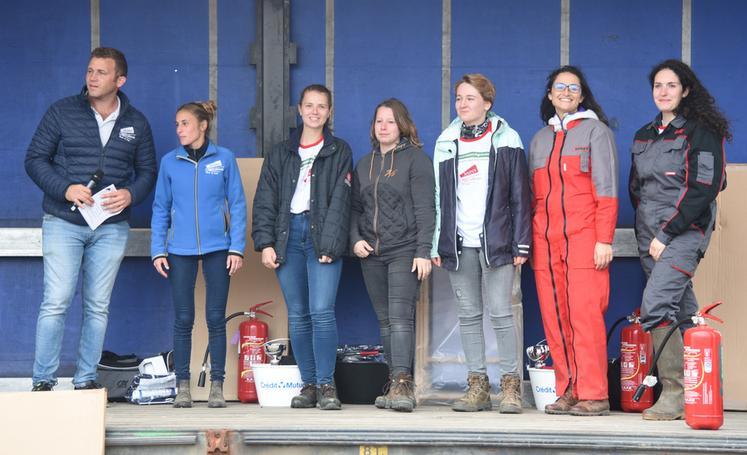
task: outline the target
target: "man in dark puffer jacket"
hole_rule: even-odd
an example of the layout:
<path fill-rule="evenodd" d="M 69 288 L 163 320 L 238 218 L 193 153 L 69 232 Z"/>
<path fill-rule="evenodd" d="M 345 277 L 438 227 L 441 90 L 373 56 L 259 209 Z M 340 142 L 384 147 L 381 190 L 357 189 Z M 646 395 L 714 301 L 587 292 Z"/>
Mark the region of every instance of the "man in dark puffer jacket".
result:
<path fill-rule="evenodd" d="M 156 175 L 156 162 L 151 130 L 146 118 L 130 104 L 128 98 L 119 90 L 127 79 L 127 63 L 122 52 L 111 48 L 97 48 L 92 51 L 87 70 L 86 85 L 81 94 L 59 100 L 50 107 L 37 128 L 26 155 L 25 166 L 28 174 L 44 193 L 43 208 L 45 213 L 43 220 L 44 295 L 37 323 L 35 360 L 33 371 L 33 391 L 50 391 L 57 382 L 56 374 L 64 330 L 65 315 L 74 295 L 81 264 L 83 276 L 83 323 L 73 384 L 76 389 L 102 388 L 96 381 L 96 366 L 100 357 L 107 325 L 108 307 L 115 279 L 124 254 L 129 232 L 129 207 L 144 200 L 153 188 Z M 111 184 L 117 188 L 104 196 L 103 208 L 115 214 L 94 230 L 89 227 L 75 206 L 93 205 L 92 194 Z M 90 189 L 86 184 L 94 173 L 103 173 L 101 181 Z"/>

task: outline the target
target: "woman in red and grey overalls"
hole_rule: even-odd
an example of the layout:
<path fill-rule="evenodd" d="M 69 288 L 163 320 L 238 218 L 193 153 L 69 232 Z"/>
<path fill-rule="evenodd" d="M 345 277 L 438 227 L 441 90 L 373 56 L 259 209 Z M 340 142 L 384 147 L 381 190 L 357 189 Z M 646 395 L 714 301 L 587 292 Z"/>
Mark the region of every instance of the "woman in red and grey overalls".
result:
<path fill-rule="evenodd" d="M 689 66 L 678 60 L 667 60 L 655 66 L 649 75 L 653 98 L 659 113 L 655 119 L 637 131 L 632 149 L 632 164 L 629 187 L 632 203 L 636 210 L 636 235 L 641 263 L 647 278 L 641 306 L 641 318 L 644 329 L 650 331 L 657 350 L 672 322 L 697 311 L 698 305 L 692 287 L 692 277 L 707 248 L 714 225 L 716 210 L 716 196 L 726 186 L 724 141 L 731 138 L 728 122 L 717 109 L 711 96 Z M 683 339 L 680 331 L 675 331 L 657 360 L 658 377 L 663 386 L 661 394 L 655 405 L 642 413 L 645 420 L 680 420 L 684 413 L 683 369 Z"/>
<path fill-rule="evenodd" d="M 530 178 L 533 188 L 533 265 L 544 328 L 553 359 L 558 400 L 544 409 L 548 414 L 605 415 L 609 413 L 607 382 L 607 358 L 604 317 L 609 298 L 609 264 L 612 259 L 612 245 L 618 210 L 617 152 L 614 139 L 601 108 L 597 103 L 581 71 L 573 66 L 564 66 L 552 72 L 548 78 L 540 109 L 542 119 L 549 124 L 534 135 L 529 152 Z"/>

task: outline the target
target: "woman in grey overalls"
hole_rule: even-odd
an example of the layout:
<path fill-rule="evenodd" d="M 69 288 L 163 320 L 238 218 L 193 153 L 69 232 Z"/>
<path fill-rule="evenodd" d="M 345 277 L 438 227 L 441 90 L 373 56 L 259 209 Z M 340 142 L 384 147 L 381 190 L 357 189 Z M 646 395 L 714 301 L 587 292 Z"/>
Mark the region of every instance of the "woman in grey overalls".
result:
<path fill-rule="evenodd" d="M 655 66 L 649 76 L 654 102 L 660 112 L 654 120 L 637 131 L 632 149 L 632 164 L 629 189 L 636 216 L 635 228 L 641 264 L 648 278 L 641 305 L 641 317 L 644 328 L 651 333 L 657 349 L 668 330 L 668 326 L 684 316 L 694 313 L 698 307 L 691 281 L 700 259 L 704 256 L 715 221 L 717 195 L 726 185 L 724 142 L 731 139 L 728 122 L 716 107 L 713 99 L 689 66 L 679 60 L 667 60 Z M 683 339 L 680 331 L 676 331 L 662 351 L 657 363 L 659 378 L 663 385 L 662 394 L 654 406 L 643 412 L 645 420 L 680 420 L 684 413 L 683 372 Z"/>

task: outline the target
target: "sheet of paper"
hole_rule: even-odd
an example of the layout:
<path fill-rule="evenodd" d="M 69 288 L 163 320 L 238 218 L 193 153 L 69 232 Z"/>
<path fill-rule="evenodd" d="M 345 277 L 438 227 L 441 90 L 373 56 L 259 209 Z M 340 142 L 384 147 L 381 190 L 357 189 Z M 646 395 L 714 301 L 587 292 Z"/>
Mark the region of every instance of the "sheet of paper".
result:
<path fill-rule="evenodd" d="M 91 229 L 94 230 L 102 224 L 106 219 L 119 213 L 122 211 L 111 212 L 102 206 L 104 200 L 103 195 L 117 190 L 113 184 L 104 188 L 92 196 L 95 203 L 91 206 L 84 205 L 77 208 Z"/>

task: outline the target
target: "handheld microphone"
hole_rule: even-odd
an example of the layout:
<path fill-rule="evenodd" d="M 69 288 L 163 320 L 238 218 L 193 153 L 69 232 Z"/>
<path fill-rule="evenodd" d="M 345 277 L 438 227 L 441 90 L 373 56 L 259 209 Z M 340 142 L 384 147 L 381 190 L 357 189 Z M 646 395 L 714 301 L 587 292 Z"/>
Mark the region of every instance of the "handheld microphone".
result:
<path fill-rule="evenodd" d="M 104 175 L 103 171 L 101 169 L 97 169 L 93 174 L 91 178 L 87 184 L 86 183 L 86 188 L 91 189 L 94 187 L 103 179 Z M 76 210 L 76 206 L 77 205 L 73 204 L 70 209 L 71 211 L 75 211 Z"/>

